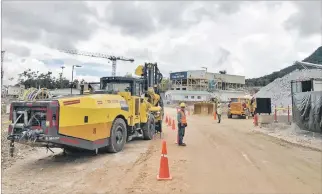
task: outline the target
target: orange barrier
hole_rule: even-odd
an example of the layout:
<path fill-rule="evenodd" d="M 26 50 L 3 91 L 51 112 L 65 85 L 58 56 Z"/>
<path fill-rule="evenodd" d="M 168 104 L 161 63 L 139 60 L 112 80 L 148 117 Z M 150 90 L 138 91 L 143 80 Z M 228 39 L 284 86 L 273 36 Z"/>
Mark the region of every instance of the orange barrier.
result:
<path fill-rule="evenodd" d="M 216 120 L 216 112 L 214 112 L 214 120 Z"/>
<path fill-rule="evenodd" d="M 170 175 L 168 162 L 167 153 L 166 141 L 164 139 L 162 142 L 162 148 L 160 164 L 159 173 L 157 176 L 157 180 L 170 180 L 173 178 Z"/>

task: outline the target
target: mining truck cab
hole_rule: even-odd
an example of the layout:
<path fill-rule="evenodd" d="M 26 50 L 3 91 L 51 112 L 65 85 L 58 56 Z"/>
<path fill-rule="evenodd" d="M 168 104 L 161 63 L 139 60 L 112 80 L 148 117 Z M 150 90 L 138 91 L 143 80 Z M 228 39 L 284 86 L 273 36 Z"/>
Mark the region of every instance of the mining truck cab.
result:
<path fill-rule="evenodd" d="M 157 87 L 149 87 L 147 91 L 144 86 L 146 80 L 142 78 L 124 77 L 102 77 L 100 80 L 100 91 L 94 91 L 94 94 L 97 93 L 118 94 L 127 99 L 128 103 L 131 103 L 129 99 L 133 97 L 139 97 L 141 102 L 135 102 L 135 106 L 140 106 L 140 112 L 141 122 L 146 122 L 147 119 L 145 109 L 148 109 L 148 113 L 153 115 L 155 122 L 155 128 L 156 132 L 162 132 L 162 124 L 163 112 L 162 108 L 163 108 L 162 100 L 159 95 L 155 93 Z"/>
<path fill-rule="evenodd" d="M 94 93 L 100 92 L 104 93 L 113 94 L 117 94 L 120 92 L 128 92 L 132 95 L 130 96 L 141 96 L 143 93 L 143 81 L 138 78 L 126 77 L 103 77 L 101 78 L 100 79 L 100 90 L 98 91 L 94 91 Z"/>

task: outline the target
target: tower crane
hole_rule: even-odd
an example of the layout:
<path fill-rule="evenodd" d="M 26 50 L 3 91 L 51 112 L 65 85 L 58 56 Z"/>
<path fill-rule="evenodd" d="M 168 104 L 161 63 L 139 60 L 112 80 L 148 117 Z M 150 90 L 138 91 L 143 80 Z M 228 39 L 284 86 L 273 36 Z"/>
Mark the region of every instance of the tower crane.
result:
<path fill-rule="evenodd" d="M 130 58 L 120 57 L 120 56 L 118 57 L 105 54 L 97 53 L 93 53 L 84 51 L 70 50 L 60 50 L 58 51 L 62 52 L 75 55 L 79 55 L 92 57 L 99 58 L 104 58 L 108 59 L 112 61 L 112 76 L 116 76 L 116 61 L 120 60 L 121 61 L 125 61 L 134 62 L 134 59 Z"/>

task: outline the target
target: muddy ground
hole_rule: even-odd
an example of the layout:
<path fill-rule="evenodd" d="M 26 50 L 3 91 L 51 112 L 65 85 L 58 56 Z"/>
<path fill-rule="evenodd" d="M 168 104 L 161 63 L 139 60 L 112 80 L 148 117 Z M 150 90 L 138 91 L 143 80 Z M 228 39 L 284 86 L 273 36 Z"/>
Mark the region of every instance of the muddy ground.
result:
<path fill-rule="evenodd" d="M 122 152 L 115 154 L 101 154 L 97 156 L 91 156 L 90 153 L 62 156 L 59 149 L 54 155 L 41 149 L 31 149 L 27 147 L 20 146 L 20 158 L 10 166 L 6 157 L 2 160 L 6 166 L 2 170 L 2 193 L 122 193 L 253 193 L 321 193 L 322 187 L 321 151 L 311 149 L 306 147 L 298 146 L 258 132 L 252 128 L 252 120 L 236 119 L 228 119 L 224 116 L 222 123 L 218 124 L 212 117 L 188 116 L 189 125 L 186 131 L 185 141 L 188 147 L 179 147 L 175 144 L 176 132 L 164 126 L 164 134 L 163 138 L 167 143 L 170 172 L 173 178 L 171 181 L 157 181 L 156 177 L 158 173 L 160 163 L 161 141 L 159 137 L 151 141 L 136 140 L 128 143 Z M 167 108 L 167 113 L 174 117 L 175 109 Z M 7 151 L 3 150 L 2 155 L 7 155 Z"/>

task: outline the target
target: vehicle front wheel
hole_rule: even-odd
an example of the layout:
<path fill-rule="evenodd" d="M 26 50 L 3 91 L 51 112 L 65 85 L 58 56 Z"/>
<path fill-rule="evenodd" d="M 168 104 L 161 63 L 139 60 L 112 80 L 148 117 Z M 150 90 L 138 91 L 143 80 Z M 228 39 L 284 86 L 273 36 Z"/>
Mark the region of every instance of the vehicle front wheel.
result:
<path fill-rule="evenodd" d="M 232 114 L 227 114 L 228 119 L 229 118 L 232 118 Z"/>
<path fill-rule="evenodd" d="M 107 151 L 111 153 L 116 153 L 122 151 L 126 142 L 127 136 L 127 131 L 126 124 L 124 120 L 120 118 L 117 118 L 114 122 L 112 127 L 111 130 L 111 134 L 109 140 L 109 144 L 107 147 Z"/>
<path fill-rule="evenodd" d="M 144 140 L 152 140 L 155 133 L 155 120 L 153 115 L 151 113 L 147 122 L 147 123 L 144 124 L 143 129 L 143 136 Z"/>

